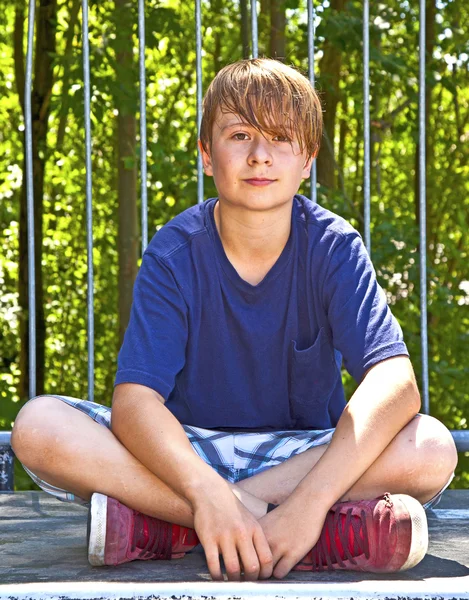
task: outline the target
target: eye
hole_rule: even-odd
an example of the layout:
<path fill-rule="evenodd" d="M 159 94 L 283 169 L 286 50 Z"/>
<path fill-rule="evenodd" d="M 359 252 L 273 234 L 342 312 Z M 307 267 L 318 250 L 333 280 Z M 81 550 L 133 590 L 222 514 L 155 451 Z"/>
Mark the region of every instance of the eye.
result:
<path fill-rule="evenodd" d="M 247 136 L 247 134 L 243 133 L 239 132 L 241 133 L 237 133 L 232 136 L 233 139 L 237 139 L 239 141 L 243 141 L 245 140 L 240 140 L 240 139 L 236 137 L 239 136 Z"/>
<path fill-rule="evenodd" d="M 283 136 L 279 134 L 279 135 L 275 136 L 274 141 L 278 141 L 281 143 L 291 143 L 291 141 L 289 137 Z M 246 138 L 240 138 L 237 136 L 244 136 L 248 137 L 248 134 L 241 132 L 239 132 L 232 135 L 232 139 L 234 139 L 238 141 L 245 141 Z M 277 140 L 275 139 L 278 138 Z"/>

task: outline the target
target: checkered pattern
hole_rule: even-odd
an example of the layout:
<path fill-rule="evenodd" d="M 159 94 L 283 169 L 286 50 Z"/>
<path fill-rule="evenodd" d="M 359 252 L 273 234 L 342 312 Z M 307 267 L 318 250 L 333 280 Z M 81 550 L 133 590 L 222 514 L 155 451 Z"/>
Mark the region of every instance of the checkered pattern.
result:
<path fill-rule="evenodd" d="M 197 454 L 226 480 L 235 483 L 259 473 L 313 447 L 329 443 L 335 430 L 298 430 L 255 432 L 230 432 L 206 429 L 188 425 L 182 425 L 191 444 Z M 51 395 L 54 397 L 85 413 L 98 423 L 110 429 L 111 425 L 111 408 L 96 403 L 67 396 Z M 37 485 L 60 500 L 87 505 L 86 501 L 64 490 L 48 484 L 25 467 L 26 471 Z M 446 486 L 432 499 L 424 505 L 425 509 L 434 507 L 439 501 L 444 490 L 451 483 L 452 476 Z"/>
<path fill-rule="evenodd" d="M 245 432 L 229 432 L 205 429 L 193 426 L 183 425 L 184 429 L 192 446 L 197 453 L 206 463 L 210 465 L 225 479 L 234 483 L 259 473 L 288 459 L 310 448 L 330 442 L 334 429 L 315 431 L 291 431 Z"/>

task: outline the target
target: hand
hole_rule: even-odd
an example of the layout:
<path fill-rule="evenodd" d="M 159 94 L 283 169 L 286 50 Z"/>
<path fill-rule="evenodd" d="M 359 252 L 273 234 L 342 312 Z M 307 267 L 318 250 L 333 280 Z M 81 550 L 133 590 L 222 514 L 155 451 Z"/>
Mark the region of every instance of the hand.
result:
<path fill-rule="evenodd" d="M 260 524 L 235 496 L 227 484 L 223 482 L 215 489 L 211 488 L 209 493 L 198 494 L 193 502 L 194 514 L 194 527 L 205 552 L 210 574 L 213 580 L 223 580 L 220 564 L 219 554 L 222 555 L 229 581 L 240 581 L 242 570 L 244 574 L 244 579 L 250 581 L 269 578 L 272 574 L 272 554 Z"/>
<path fill-rule="evenodd" d="M 315 505 L 314 508 L 311 504 L 306 508 L 307 504 L 302 498 L 290 496 L 290 498 L 259 520 L 273 555 L 273 577 L 280 579 L 286 576 L 297 563 L 301 561 L 314 546 L 319 539 L 328 510 Z"/>

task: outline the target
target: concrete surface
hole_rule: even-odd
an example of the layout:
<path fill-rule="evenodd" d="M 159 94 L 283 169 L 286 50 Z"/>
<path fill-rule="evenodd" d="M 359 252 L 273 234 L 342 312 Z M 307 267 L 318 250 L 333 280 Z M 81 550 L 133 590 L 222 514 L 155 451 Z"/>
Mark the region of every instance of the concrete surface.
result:
<path fill-rule="evenodd" d="M 272 580 L 257 583 L 211 582 L 202 551 L 196 551 L 182 559 L 171 561 L 137 561 L 116 567 L 93 568 L 87 563 L 86 544 L 87 509 L 79 506 L 62 503 L 41 492 L 0 494 L 0 599 L 53 598 L 61 599 L 128 598 L 168 598 L 175 600 L 182 598 L 204 599 L 213 598 L 384 598 L 426 598 L 469 599 L 469 491 L 448 490 L 435 510 L 428 513 L 430 540 L 429 552 L 423 561 L 412 570 L 400 574 L 376 575 L 366 573 L 292 573 L 282 581 Z"/>

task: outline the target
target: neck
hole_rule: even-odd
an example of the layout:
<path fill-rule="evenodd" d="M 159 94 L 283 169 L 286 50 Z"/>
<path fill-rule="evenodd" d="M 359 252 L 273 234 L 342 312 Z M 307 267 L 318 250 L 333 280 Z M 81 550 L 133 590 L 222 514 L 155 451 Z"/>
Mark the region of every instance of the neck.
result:
<path fill-rule="evenodd" d="M 228 257 L 260 264 L 278 258 L 287 243 L 290 234 L 292 202 L 285 203 L 270 211 L 249 211 L 221 203 L 217 201 L 214 210 L 214 217 L 217 229 L 225 251 Z"/>

